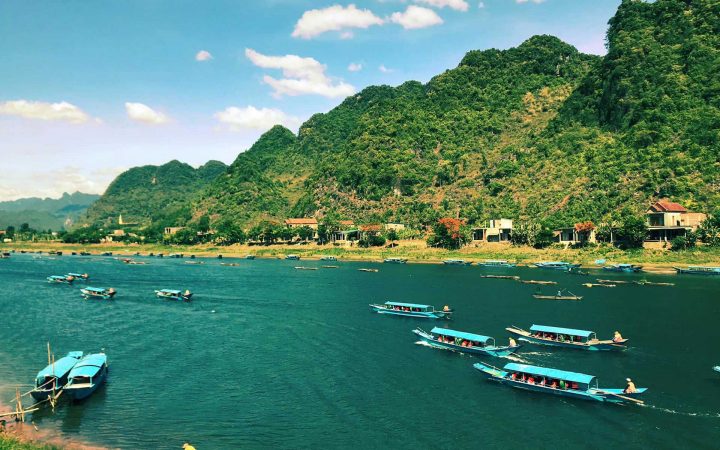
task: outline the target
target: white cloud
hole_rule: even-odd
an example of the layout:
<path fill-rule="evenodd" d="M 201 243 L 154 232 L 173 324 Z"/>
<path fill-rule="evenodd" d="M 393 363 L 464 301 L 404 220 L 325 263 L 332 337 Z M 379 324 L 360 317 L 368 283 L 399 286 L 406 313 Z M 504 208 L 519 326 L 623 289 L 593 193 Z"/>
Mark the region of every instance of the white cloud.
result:
<path fill-rule="evenodd" d="M 213 58 L 212 54 L 208 51 L 204 50 L 200 50 L 195 56 L 195 60 L 200 62 L 207 61 L 213 59 Z"/>
<path fill-rule="evenodd" d="M 397 12 L 392 14 L 390 18 L 392 22 L 400 25 L 405 29 L 417 29 L 442 24 L 443 20 L 432 10 L 427 8 L 411 5 L 403 12 Z"/>
<path fill-rule="evenodd" d="M 353 72 L 357 72 L 361 70 L 362 70 L 363 66 L 362 63 L 350 63 L 347 69 L 348 71 Z"/>
<path fill-rule="evenodd" d="M 65 192 L 71 193 L 77 191 L 94 194 L 102 194 L 110 183 L 115 177 L 127 168 L 121 167 L 113 167 L 90 170 L 86 167 L 66 166 L 65 167 L 46 170 L 41 169 L 29 174 L 25 173 L 20 174 L 6 173 L 2 183 L 0 181 L 0 201 L 31 197 L 42 197 L 58 198 Z M 2 184 L 5 180 L 8 184 Z"/>
<path fill-rule="evenodd" d="M 448 7 L 455 10 L 462 11 L 467 11 L 469 8 L 469 4 L 464 0 L 413 0 L 417 3 L 420 3 L 428 5 L 433 7 L 440 8 Z"/>
<path fill-rule="evenodd" d="M 378 69 L 379 69 L 380 72 L 385 73 L 389 73 L 394 72 L 394 69 L 387 68 L 385 65 L 380 65 Z"/>
<path fill-rule="evenodd" d="M 485 5 L 483 1 L 480 1 L 478 4 L 478 8 L 480 8 L 481 9 L 485 7 Z"/>
<path fill-rule="evenodd" d="M 285 78 L 277 79 L 267 75 L 263 76 L 263 81 L 274 89 L 273 96 L 280 97 L 284 95 L 294 96 L 310 94 L 319 95 L 331 98 L 336 97 L 344 97 L 355 93 L 355 88 L 351 85 L 341 81 L 334 81 L 325 74 L 326 66 L 313 58 L 294 55 L 274 56 L 263 55 L 249 48 L 244 51 L 248 59 L 256 66 L 268 69 L 280 69 Z"/>
<path fill-rule="evenodd" d="M 269 129 L 273 126 L 279 124 L 291 129 L 295 129 L 300 125 L 301 121 L 299 118 L 288 115 L 279 109 L 263 108 L 258 109 L 253 106 L 248 106 L 243 108 L 235 107 L 229 107 L 222 111 L 215 113 L 214 116 L 218 121 L 227 125 L 232 131 L 248 130 L 246 129 L 265 131 Z"/>
<path fill-rule="evenodd" d="M 169 121 L 168 117 L 162 113 L 154 110 L 145 104 L 139 103 L 126 102 L 125 105 L 126 111 L 129 118 L 136 121 L 152 124 L 163 124 Z"/>
<path fill-rule="evenodd" d="M 31 119 L 51 121 L 65 121 L 77 124 L 87 122 L 90 118 L 87 114 L 76 106 L 67 102 L 53 103 L 29 101 L 25 100 L 14 100 L 0 103 L 0 114 L 5 115 L 16 116 Z"/>
<path fill-rule="evenodd" d="M 384 21 L 367 9 L 358 9 L 353 3 L 345 7 L 339 5 L 335 5 L 322 9 L 316 9 L 305 11 L 295 26 L 292 36 L 296 38 L 310 39 L 326 32 L 331 31 L 343 31 L 347 32 L 348 29 L 356 28 L 365 29 L 374 25 L 382 25 Z"/>

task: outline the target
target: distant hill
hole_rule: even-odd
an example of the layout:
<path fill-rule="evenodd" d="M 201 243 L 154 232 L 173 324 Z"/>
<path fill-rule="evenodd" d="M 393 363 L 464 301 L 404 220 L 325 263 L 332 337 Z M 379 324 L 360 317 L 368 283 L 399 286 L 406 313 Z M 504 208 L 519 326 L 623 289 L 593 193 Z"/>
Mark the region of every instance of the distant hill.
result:
<path fill-rule="evenodd" d="M 37 197 L 20 199 L 13 201 L 6 201 L 0 202 L 0 228 L 4 229 L 9 226 L 19 227 L 22 223 L 28 223 L 32 228 L 46 230 L 61 230 L 68 219 L 72 222 L 85 213 L 89 206 L 100 198 L 100 195 L 76 192 L 71 194 L 65 193 L 58 199 L 46 198 L 42 199 Z"/>

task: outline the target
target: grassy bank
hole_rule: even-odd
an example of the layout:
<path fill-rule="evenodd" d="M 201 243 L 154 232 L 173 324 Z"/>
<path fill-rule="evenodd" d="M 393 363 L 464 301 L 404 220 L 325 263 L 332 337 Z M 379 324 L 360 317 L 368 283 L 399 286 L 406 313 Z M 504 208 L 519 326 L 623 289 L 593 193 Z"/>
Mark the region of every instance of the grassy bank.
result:
<path fill-rule="evenodd" d="M 59 450 L 60 447 L 32 442 L 21 439 L 11 434 L 5 433 L 0 434 L 0 450 Z"/>
<path fill-rule="evenodd" d="M 138 252 L 144 255 L 151 253 L 182 253 L 186 256 L 215 257 L 220 254 L 229 257 L 240 257 L 250 254 L 260 257 L 281 258 L 289 254 L 297 254 L 306 259 L 314 259 L 324 255 L 332 255 L 344 260 L 367 261 L 379 261 L 387 257 L 401 257 L 417 263 L 436 263 L 449 258 L 458 258 L 475 261 L 486 259 L 504 259 L 524 264 L 545 260 L 562 260 L 580 263 L 589 267 L 595 266 L 595 260 L 604 259 L 609 263 L 629 263 L 642 264 L 648 267 L 667 268 L 678 265 L 720 265 L 720 249 L 703 247 L 692 250 L 676 252 L 660 249 L 645 249 L 625 251 L 609 246 L 598 246 L 575 249 L 554 248 L 538 249 L 499 244 L 486 244 L 472 245 L 453 251 L 428 247 L 423 240 L 399 241 L 396 248 L 363 248 L 328 244 L 320 246 L 313 243 L 306 244 L 261 246 L 247 245 L 217 246 L 209 245 L 187 246 L 171 246 L 155 244 L 110 244 L 84 245 L 53 242 L 4 244 L 3 250 L 52 251 L 61 251 L 66 254 L 85 251 L 95 254 L 112 251 L 114 255 L 132 255 Z"/>

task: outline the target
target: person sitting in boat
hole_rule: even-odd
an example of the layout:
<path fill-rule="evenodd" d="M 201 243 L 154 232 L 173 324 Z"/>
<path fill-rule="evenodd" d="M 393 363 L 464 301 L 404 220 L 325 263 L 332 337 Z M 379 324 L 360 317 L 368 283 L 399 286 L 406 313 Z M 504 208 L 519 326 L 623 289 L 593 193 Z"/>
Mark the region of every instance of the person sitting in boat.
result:
<path fill-rule="evenodd" d="M 629 378 L 626 379 L 627 385 L 623 392 L 627 394 L 637 393 L 636 387 L 633 381 Z"/>
<path fill-rule="evenodd" d="M 449 306 L 448 305 L 444 305 L 443 310 L 445 312 L 450 312 L 451 310 Z"/>
<path fill-rule="evenodd" d="M 553 388 L 557 388 L 558 386 L 557 380 L 555 380 L 553 379 L 550 384 L 550 387 Z"/>
<path fill-rule="evenodd" d="M 509 346 L 512 347 L 516 347 L 517 345 L 517 344 L 513 337 L 509 337 Z"/>
<path fill-rule="evenodd" d="M 561 379 L 559 382 L 559 388 L 563 390 L 565 390 L 567 386 L 566 385 L 565 381 Z"/>
<path fill-rule="evenodd" d="M 535 384 L 535 380 L 533 376 L 531 374 L 527 380 L 528 383 L 531 384 Z"/>
<path fill-rule="evenodd" d="M 613 342 L 619 342 L 623 341 L 623 338 L 619 331 L 615 331 L 614 333 Z"/>
<path fill-rule="evenodd" d="M 186 290 L 183 295 L 183 296 L 187 298 L 191 296 L 192 295 L 191 291 L 188 290 L 190 289 L 186 289 Z"/>

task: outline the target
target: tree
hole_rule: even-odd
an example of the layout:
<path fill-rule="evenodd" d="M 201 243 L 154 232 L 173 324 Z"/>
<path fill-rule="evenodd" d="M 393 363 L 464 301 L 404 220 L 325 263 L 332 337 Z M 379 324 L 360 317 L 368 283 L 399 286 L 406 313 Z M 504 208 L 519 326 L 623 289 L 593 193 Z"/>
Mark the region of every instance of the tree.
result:
<path fill-rule="evenodd" d="M 308 226 L 304 226 L 298 229 L 298 234 L 301 240 L 306 241 L 311 240 L 315 233 L 313 229 Z"/>
<path fill-rule="evenodd" d="M 12 226 L 8 226 L 5 231 L 5 235 L 6 237 L 11 239 L 14 237 L 15 233 L 15 227 L 11 225 Z"/>
<path fill-rule="evenodd" d="M 297 235 L 297 231 L 291 228 L 287 227 L 282 227 L 277 230 L 277 234 L 278 238 L 284 241 L 290 241 L 294 238 L 293 237 Z"/>
<path fill-rule="evenodd" d="M 459 249 L 461 246 L 469 241 L 469 231 L 462 220 L 451 218 L 442 218 L 437 221 L 433 227 L 433 234 L 428 240 L 429 246 L 438 247 L 449 249 Z"/>
<path fill-rule="evenodd" d="M 235 223 L 229 220 L 223 220 L 216 225 L 216 229 L 217 233 L 215 237 L 218 242 L 223 245 L 229 245 L 237 243 L 244 243 L 247 239 L 247 235 L 241 227 Z"/>
<path fill-rule="evenodd" d="M 553 231 L 546 227 L 542 227 L 537 233 L 534 240 L 533 247 L 540 249 L 545 248 L 551 245 L 554 241 L 554 235 Z"/>
<path fill-rule="evenodd" d="M 387 239 L 393 243 L 399 239 L 397 231 L 394 229 L 390 229 L 387 234 Z"/>
<path fill-rule="evenodd" d="M 196 230 L 202 233 L 207 233 L 210 229 L 210 220 L 209 216 L 206 214 L 200 217 L 197 222 L 196 227 L 195 225 Z"/>
<path fill-rule="evenodd" d="M 617 232 L 617 239 L 623 248 L 629 249 L 642 248 L 647 235 L 647 227 L 645 218 L 634 214 L 630 209 L 626 208 L 621 214 L 620 221 L 620 226 Z"/>

